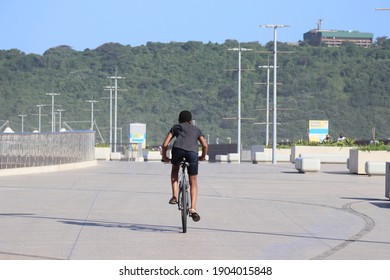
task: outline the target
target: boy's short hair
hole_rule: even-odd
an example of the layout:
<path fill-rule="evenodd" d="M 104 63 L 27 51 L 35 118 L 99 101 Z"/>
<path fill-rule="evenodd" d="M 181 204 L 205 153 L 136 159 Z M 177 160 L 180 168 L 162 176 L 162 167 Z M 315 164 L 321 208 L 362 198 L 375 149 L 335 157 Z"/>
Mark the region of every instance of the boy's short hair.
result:
<path fill-rule="evenodd" d="M 192 115 L 190 111 L 184 110 L 185 111 L 181 111 L 179 115 L 179 123 L 188 122 L 192 121 Z"/>

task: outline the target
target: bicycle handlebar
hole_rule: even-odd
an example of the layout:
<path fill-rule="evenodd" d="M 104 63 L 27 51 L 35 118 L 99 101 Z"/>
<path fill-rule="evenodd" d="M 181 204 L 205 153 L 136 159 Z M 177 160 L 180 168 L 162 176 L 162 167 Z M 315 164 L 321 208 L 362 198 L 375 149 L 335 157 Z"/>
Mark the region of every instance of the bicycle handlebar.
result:
<path fill-rule="evenodd" d="M 171 163 L 171 159 L 168 158 L 168 161 L 163 161 L 165 160 L 161 159 L 161 162 L 166 163 Z M 206 161 L 206 159 L 201 159 L 201 157 L 198 157 L 199 161 Z"/>

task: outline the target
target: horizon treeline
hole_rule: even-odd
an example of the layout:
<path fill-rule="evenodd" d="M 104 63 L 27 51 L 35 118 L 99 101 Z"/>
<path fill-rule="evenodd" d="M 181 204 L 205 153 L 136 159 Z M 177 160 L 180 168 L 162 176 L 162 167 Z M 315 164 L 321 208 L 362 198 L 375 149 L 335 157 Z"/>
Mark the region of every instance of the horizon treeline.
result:
<path fill-rule="evenodd" d="M 196 123 L 211 143 L 237 142 L 238 80 L 238 52 L 231 49 L 240 47 L 236 40 L 227 40 L 222 44 L 191 41 L 164 43 L 150 42 L 145 45 L 134 47 L 113 43 L 107 43 L 95 49 L 76 51 L 68 46 L 60 46 L 49 49 L 42 55 L 24 53 L 16 49 L 0 50 L 0 127 L 7 122 L 14 131 L 21 131 L 22 115 L 24 115 L 24 133 L 38 129 L 38 113 L 41 106 L 42 132 L 51 131 L 51 97 L 48 93 L 60 93 L 55 96 L 56 130 L 60 129 L 59 118 L 61 114 L 61 127 L 76 130 L 88 130 L 91 126 L 91 102 L 94 106 L 93 116 L 97 133 L 96 142 L 108 142 L 110 113 L 110 87 L 114 86 L 113 80 L 108 78 L 116 75 L 122 77 L 118 82 L 117 114 L 118 122 L 118 141 L 128 142 L 129 123 L 146 123 L 148 145 L 159 145 L 172 125 L 177 121 L 178 113 L 185 109 L 192 111 Z M 390 138 L 390 127 L 389 123 L 390 107 L 389 95 L 390 89 L 390 40 L 381 37 L 369 48 L 362 48 L 352 44 L 346 44 L 339 48 L 309 46 L 302 41 L 300 45 L 278 44 L 278 92 L 277 101 L 278 143 L 285 143 L 307 138 L 309 120 L 329 120 L 330 132 L 334 139 L 340 133 L 355 139 L 370 139 L 374 127 L 378 138 L 385 139 Z M 241 53 L 241 123 L 243 148 L 265 143 L 266 98 L 267 69 L 259 66 L 273 65 L 273 42 L 263 45 L 256 42 L 247 42 L 239 45 L 250 50 Z M 273 68 L 270 71 L 270 105 L 269 118 L 272 123 Z M 272 124 L 269 133 L 272 138 Z"/>

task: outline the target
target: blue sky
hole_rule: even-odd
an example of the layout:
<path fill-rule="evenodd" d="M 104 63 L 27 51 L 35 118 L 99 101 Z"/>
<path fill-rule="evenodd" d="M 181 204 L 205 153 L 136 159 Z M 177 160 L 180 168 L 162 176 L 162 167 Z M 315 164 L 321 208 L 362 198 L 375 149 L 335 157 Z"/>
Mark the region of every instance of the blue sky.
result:
<path fill-rule="evenodd" d="M 307 0 L 180 0 L 57 0 L 0 0 L 0 23 L 1 29 L 0 50 L 18 49 L 26 53 L 42 54 L 47 49 L 60 45 L 67 45 L 76 50 L 93 49 L 107 42 L 114 42 L 126 45 L 137 46 L 152 42 L 179 42 L 196 41 L 222 43 L 227 39 L 233 39 L 243 42 L 259 41 L 262 45 L 274 39 L 272 30 L 258 27 L 262 24 L 284 24 L 292 26 L 278 31 L 278 41 L 295 42 L 302 39 L 302 34 L 317 26 L 317 19 L 322 19 L 322 29 L 355 30 L 374 33 L 374 38 L 385 36 L 390 37 L 390 11 L 376 11 L 375 8 L 390 7 L 390 1 L 361 1 L 325 0 L 321 1 Z"/>

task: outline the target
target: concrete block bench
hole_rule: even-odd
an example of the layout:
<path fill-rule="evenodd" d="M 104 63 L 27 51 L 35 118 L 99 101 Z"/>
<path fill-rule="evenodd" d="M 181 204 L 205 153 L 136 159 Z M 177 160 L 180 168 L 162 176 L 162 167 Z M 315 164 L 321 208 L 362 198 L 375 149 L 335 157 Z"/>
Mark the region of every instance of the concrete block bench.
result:
<path fill-rule="evenodd" d="M 216 162 L 228 162 L 228 156 L 226 155 L 216 155 L 215 158 Z"/>
<path fill-rule="evenodd" d="M 295 167 L 298 171 L 303 173 L 308 172 L 315 172 L 320 170 L 321 163 L 319 159 L 303 158 L 296 158 L 295 161 Z"/>
<path fill-rule="evenodd" d="M 143 156 L 146 162 L 147 161 L 161 161 L 162 157 L 159 151 L 147 151 L 149 152 L 144 152 Z"/>
<path fill-rule="evenodd" d="M 237 153 L 228 153 L 227 156 L 227 161 L 230 163 L 238 163 L 239 159 L 239 154 Z"/>
<path fill-rule="evenodd" d="M 121 153 L 119 152 L 113 152 L 110 154 L 110 158 L 112 161 L 116 160 L 120 161 L 118 160 L 121 160 Z"/>
<path fill-rule="evenodd" d="M 255 152 L 253 162 L 255 163 L 260 162 L 264 162 L 271 161 L 271 158 L 269 154 L 264 152 Z"/>
<path fill-rule="evenodd" d="M 313 154 L 307 153 L 309 154 L 300 154 L 300 158 L 313 159 L 319 159 L 321 163 L 344 163 L 346 164 L 349 157 L 349 155 L 345 154 Z"/>
<path fill-rule="evenodd" d="M 110 154 L 111 152 L 109 146 L 108 148 L 104 148 L 96 147 L 95 150 L 95 159 L 98 160 L 104 160 L 109 161 L 110 159 Z"/>
<path fill-rule="evenodd" d="M 365 171 L 367 175 L 385 175 L 386 173 L 386 162 L 374 161 L 367 161 L 365 164 Z"/>

